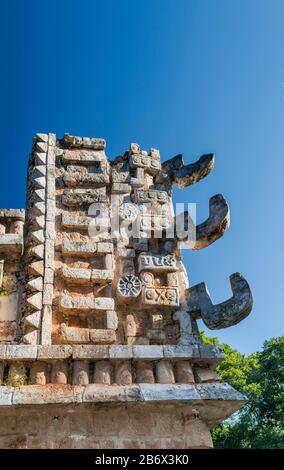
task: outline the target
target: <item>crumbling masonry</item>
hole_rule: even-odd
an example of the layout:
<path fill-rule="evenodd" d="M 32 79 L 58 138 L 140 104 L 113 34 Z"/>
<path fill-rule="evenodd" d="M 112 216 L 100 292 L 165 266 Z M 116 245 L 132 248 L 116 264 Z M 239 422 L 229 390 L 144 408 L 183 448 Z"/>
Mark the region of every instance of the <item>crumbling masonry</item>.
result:
<path fill-rule="evenodd" d="M 182 261 L 181 244 L 188 244 L 191 249 L 202 249 L 217 240 L 229 226 L 229 208 L 221 194 L 210 198 L 208 219 L 197 227 L 188 213 L 184 214 L 183 232 L 177 229 L 180 216 L 174 217 L 172 202 L 172 186 L 186 187 L 207 176 L 214 166 L 214 155 L 203 155 L 196 163 L 185 165 L 181 154 L 161 164 L 159 150 L 144 151 L 136 144 L 131 144 L 128 152 L 112 161 L 107 159 L 104 139 L 78 137 L 67 134 L 60 140 L 53 134 L 37 134 L 34 139 L 28 170 L 26 210 L 0 210 L 0 448 L 208 448 L 212 446 L 210 430 L 245 403 L 246 398 L 219 378 L 214 369 L 224 357 L 221 347 L 202 344 L 196 321 L 201 318 L 210 329 L 218 329 L 236 324 L 250 313 L 252 306 L 252 294 L 246 280 L 238 273 L 231 275 L 232 298 L 214 306 L 204 283 L 190 287 Z"/>

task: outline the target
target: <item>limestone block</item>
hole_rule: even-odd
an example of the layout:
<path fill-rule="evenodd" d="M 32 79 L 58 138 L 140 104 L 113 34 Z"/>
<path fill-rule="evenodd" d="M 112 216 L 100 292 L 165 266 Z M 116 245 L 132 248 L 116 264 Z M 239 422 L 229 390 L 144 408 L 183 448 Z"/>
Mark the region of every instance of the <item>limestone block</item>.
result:
<path fill-rule="evenodd" d="M 76 268 L 71 268 L 67 266 L 64 266 L 62 272 L 63 276 L 66 281 L 70 281 L 72 283 L 81 284 L 85 285 L 83 284 L 90 282 L 91 278 L 92 270 L 88 269 Z"/>
<path fill-rule="evenodd" d="M 17 332 L 17 323 L 14 321 L 0 321 L 0 341 L 10 342 L 14 342 L 16 338 Z"/>
<path fill-rule="evenodd" d="M 126 183 L 113 183 L 111 187 L 111 190 L 112 194 L 126 194 L 130 193 L 132 189 L 131 185 L 130 185 Z"/>
<path fill-rule="evenodd" d="M 106 146 L 106 142 L 104 139 L 98 138 L 92 138 L 73 136 L 67 133 L 65 133 L 63 143 L 64 141 L 64 146 L 67 148 L 89 148 L 95 150 L 104 150 Z"/>
<path fill-rule="evenodd" d="M 185 361 L 181 360 L 176 363 L 176 378 L 178 383 L 194 383 L 194 376 L 191 364 L 190 365 L 189 361 Z"/>
<path fill-rule="evenodd" d="M 103 284 L 106 282 L 111 282 L 114 278 L 114 273 L 113 269 L 95 269 L 91 270 L 91 281 L 96 284 Z"/>
<path fill-rule="evenodd" d="M 62 159 L 63 163 L 82 163 L 86 165 L 88 164 L 92 164 L 96 162 L 107 161 L 107 158 L 105 153 L 103 150 L 99 151 L 81 150 L 65 150 L 63 153 Z"/>
<path fill-rule="evenodd" d="M 99 384 L 110 385 L 111 383 L 111 376 L 112 372 L 111 363 L 108 361 L 98 361 L 95 363 L 94 374 L 94 382 Z"/>
<path fill-rule="evenodd" d="M 34 152 L 35 162 L 36 165 L 41 165 L 46 164 L 47 154 L 44 152 Z"/>
<path fill-rule="evenodd" d="M 43 230 L 40 229 L 30 233 L 30 237 L 32 241 L 36 244 L 43 243 L 45 240 L 45 238 Z"/>
<path fill-rule="evenodd" d="M 118 320 L 117 313 L 113 310 L 110 310 L 106 311 L 106 319 L 107 327 L 108 329 L 117 330 L 118 326 Z"/>
<path fill-rule="evenodd" d="M 89 363 L 86 361 L 74 361 L 73 366 L 73 376 L 72 381 L 73 385 L 84 385 L 84 386 L 89 384 Z"/>
<path fill-rule="evenodd" d="M 145 253 L 142 252 L 139 256 L 138 261 L 139 267 L 139 271 L 146 269 L 152 271 L 177 271 L 176 257 L 174 255 L 170 254 L 153 253 L 149 252 Z"/>
<path fill-rule="evenodd" d="M 26 345 L 35 345 L 38 343 L 39 339 L 39 330 L 35 329 L 35 330 L 29 332 L 25 334 L 22 338 L 22 343 Z"/>
<path fill-rule="evenodd" d="M 43 259 L 44 257 L 44 246 L 45 245 L 41 244 L 29 248 L 29 250 L 28 255 L 37 257 L 39 259 Z"/>
<path fill-rule="evenodd" d="M 97 245 L 97 250 L 98 254 L 111 253 L 113 253 L 114 249 L 113 243 L 109 242 L 98 242 Z"/>
<path fill-rule="evenodd" d="M 220 382 L 222 381 L 215 371 L 208 368 L 202 368 L 198 367 L 196 368 L 195 369 L 195 375 L 197 383 Z"/>
<path fill-rule="evenodd" d="M 65 325 L 67 324 L 62 323 L 59 328 L 58 335 L 59 333 L 60 340 L 62 343 L 73 344 L 85 344 L 90 342 L 90 330 L 87 328 L 73 327 L 69 327 Z"/>
<path fill-rule="evenodd" d="M 32 295 L 28 297 L 27 298 L 27 304 L 31 307 L 36 310 L 40 310 L 42 307 L 42 292 L 38 292 L 38 293 Z"/>
<path fill-rule="evenodd" d="M 71 357 L 72 353 L 72 346 L 64 345 L 40 345 L 36 347 L 38 351 L 37 358 L 40 360 L 46 360 L 48 361 L 64 359 Z"/>
<path fill-rule="evenodd" d="M 134 317 L 131 313 L 126 316 L 125 331 L 126 336 L 135 337 L 136 335 L 136 325 Z"/>
<path fill-rule="evenodd" d="M 98 359 L 106 359 L 110 357 L 109 351 L 109 347 L 105 345 L 76 345 L 72 346 L 72 355 L 73 359 L 91 359 L 89 360 Z"/>
<path fill-rule="evenodd" d="M 36 361 L 32 363 L 30 371 L 30 384 L 41 385 L 45 385 L 47 381 L 46 378 L 46 363 L 38 361 Z"/>
<path fill-rule="evenodd" d="M 132 383 L 132 376 L 131 365 L 130 361 L 124 360 L 126 361 L 119 361 L 115 363 L 115 383 L 119 385 L 131 385 Z"/>
<path fill-rule="evenodd" d="M 171 362 L 164 360 L 166 361 L 159 361 L 157 364 L 156 368 L 156 372 L 157 382 L 161 384 L 171 384 L 175 383 L 175 379 L 173 370 L 173 366 Z"/>
<path fill-rule="evenodd" d="M 88 205 L 88 206 L 94 203 L 101 202 L 107 202 L 106 189 L 104 186 L 103 188 L 91 189 L 86 189 L 81 192 L 82 190 L 78 189 L 70 190 L 65 190 L 62 196 L 62 202 L 65 206 L 72 207 L 78 207 Z"/>
<path fill-rule="evenodd" d="M 37 358 L 37 346 L 35 345 L 25 345 L 19 344 L 21 345 L 7 345 L 6 352 L 6 359 L 9 360 L 33 360 Z"/>
<path fill-rule="evenodd" d="M 149 359 L 160 359 L 164 357 L 164 353 L 163 346 L 161 345 L 134 345 L 133 348 L 133 354 L 134 358 Z"/>
<path fill-rule="evenodd" d="M 90 334 L 90 342 L 96 344 L 111 344 L 115 342 L 116 340 L 116 335 L 115 331 L 107 329 L 91 329 L 89 330 Z"/>
<path fill-rule="evenodd" d="M 97 250 L 97 243 L 91 242 L 88 243 L 84 242 L 72 242 L 67 240 L 63 240 L 62 245 L 62 252 L 64 255 L 75 256 L 79 255 L 80 256 L 86 256 L 93 255 Z"/>
<path fill-rule="evenodd" d="M 0 322 L 10 321 L 16 321 L 18 317 L 18 307 L 19 297 L 18 292 L 7 295 L 0 295 Z"/>
<path fill-rule="evenodd" d="M 39 276 L 43 276 L 44 274 L 44 265 L 43 261 L 35 261 L 31 263 L 30 263 L 28 267 L 28 270 L 31 275 Z"/>
<path fill-rule="evenodd" d="M 59 360 L 54 362 L 53 361 L 51 372 L 51 383 L 64 385 L 68 383 L 68 365 L 67 361 Z"/>
<path fill-rule="evenodd" d="M 34 328 L 37 329 L 40 327 L 41 319 L 41 311 L 39 310 L 35 312 L 26 316 L 24 320 L 25 324 Z"/>
<path fill-rule="evenodd" d="M 23 235 L 21 234 L 23 234 L 24 222 L 25 221 L 19 220 L 14 220 L 10 225 L 10 233 L 15 234 Z"/>
<path fill-rule="evenodd" d="M 51 340 L 52 320 L 52 309 L 51 305 L 44 305 L 43 310 L 42 318 L 41 331 L 41 344 L 43 345 L 47 345 L 51 344 Z M 50 301 L 52 304 L 52 294 L 50 297 Z"/>
<path fill-rule="evenodd" d="M 98 297 L 94 298 L 93 296 L 87 296 L 83 297 L 83 296 L 72 297 L 67 293 L 62 293 L 60 300 L 60 305 L 62 309 L 71 311 L 74 310 L 114 310 L 114 299 L 105 297 Z"/>
<path fill-rule="evenodd" d="M 142 303 L 152 305 L 171 306 L 169 307 L 175 306 L 179 306 L 179 292 L 177 288 L 173 287 L 170 288 L 166 287 L 161 287 L 143 286 L 142 291 Z"/>
<path fill-rule="evenodd" d="M 80 185 L 83 186 L 96 185 L 100 186 L 104 185 L 109 184 L 110 180 L 109 179 L 109 175 L 106 173 L 83 173 L 76 171 L 68 171 L 63 178 L 64 183 L 68 187 L 76 187 Z"/>
<path fill-rule="evenodd" d="M 151 383 L 151 384 L 155 383 L 155 380 L 153 370 L 153 366 L 151 362 L 149 361 L 138 361 L 136 367 L 136 382 L 139 383 Z"/>
<path fill-rule="evenodd" d="M 125 345 L 113 345 L 109 347 L 109 354 L 110 358 L 116 359 L 129 358 L 129 359 L 133 358 L 133 349 L 131 346 Z"/>
<path fill-rule="evenodd" d="M 46 306 L 51 306 L 53 302 L 53 293 L 54 289 L 53 288 L 53 284 L 49 284 L 45 282 L 44 286 L 43 297 L 43 305 Z"/>
<path fill-rule="evenodd" d="M 37 152 L 42 152 L 46 153 L 48 149 L 48 145 L 46 141 L 37 141 L 36 143 L 36 147 L 35 147 Z"/>
<path fill-rule="evenodd" d="M 34 179 L 33 181 L 35 186 L 35 188 L 40 189 L 45 188 L 46 186 L 46 179 L 43 175 L 43 177 L 39 177 Z"/>
<path fill-rule="evenodd" d="M 0 344 L 0 360 L 4 360 L 6 356 L 6 350 L 7 348 L 6 344 Z"/>
<path fill-rule="evenodd" d="M 39 277 L 37 277 L 28 281 L 27 286 L 33 291 L 37 291 L 39 292 L 43 290 L 43 279 L 40 275 Z"/>
<path fill-rule="evenodd" d="M 37 133 L 35 136 L 36 141 L 40 142 L 44 142 L 44 143 L 48 142 L 48 134 L 41 133 Z"/>

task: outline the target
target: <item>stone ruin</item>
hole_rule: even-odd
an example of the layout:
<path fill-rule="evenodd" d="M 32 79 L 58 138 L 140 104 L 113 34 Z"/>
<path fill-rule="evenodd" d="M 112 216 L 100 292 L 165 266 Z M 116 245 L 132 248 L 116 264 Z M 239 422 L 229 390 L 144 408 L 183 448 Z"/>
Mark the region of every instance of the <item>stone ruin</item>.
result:
<path fill-rule="evenodd" d="M 67 134 L 60 140 L 53 134 L 37 134 L 34 139 L 28 167 L 26 209 L 0 210 L 0 414 L 0 448 L 211 448 L 210 430 L 244 404 L 247 398 L 220 379 L 214 369 L 224 358 L 222 347 L 203 344 L 198 329 L 197 320 L 201 318 L 208 328 L 217 329 L 235 325 L 251 312 L 252 296 L 248 283 L 238 272 L 230 276 L 233 297 L 222 303 L 213 305 L 205 283 L 190 286 L 182 260 L 181 248 L 184 244 L 196 250 L 206 247 L 221 237 L 229 225 L 229 208 L 221 194 L 210 198 L 208 219 L 196 226 L 188 213 L 177 216 L 173 214 L 172 187 L 183 188 L 197 182 L 209 174 L 214 165 L 214 155 L 204 155 L 195 163 L 185 165 L 181 154 L 161 163 L 159 150 L 144 151 L 136 144 L 131 144 L 129 151 L 111 161 L 106 157 L 104 139 L 79 137 Z M 181 217 L 184 230 L 176 230 Z"/>

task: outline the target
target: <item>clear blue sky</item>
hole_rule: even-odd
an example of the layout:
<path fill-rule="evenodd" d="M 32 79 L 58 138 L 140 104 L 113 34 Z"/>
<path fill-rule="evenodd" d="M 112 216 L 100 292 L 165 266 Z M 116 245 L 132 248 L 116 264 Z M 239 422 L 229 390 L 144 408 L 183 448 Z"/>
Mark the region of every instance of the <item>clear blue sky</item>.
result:
<path fill-rule="evenodd" d="M 159 147 L 163 160 L 182 152 L 187 162 L 195 161 L 202 153 L 215 152 L 216 164 L 214 172 L 197 185 L 175 193 L 175 201 L 198 202 L 198 221 L 204 220 L 208 213 L 208 201 L 211 195 L 222 192 L 231 206 L 231 227 L 219 241 L 200 252 L 185 252 L 185 260 L 192 285 L 205 280 L 216 303 L 230 297 L 229 274 L 239 270 L 251 284 L 255 299 L 253 313 L 239 325 L 217 332 L 219 338 L 246 353 L 259 349 L 265 339 L 283 334 L 284 278 L 283 236 L 284 230 L 283 203 L 284 167 L 284 6 L 283 0 L 131 0 L 45 0 L 1 0 L 1 63 L 1 124 L 1 174 L 0 207 L 24 207 L 26 168 L 33 135 L 37 132 L 54 132 L 61 137 L 65 131 L 80 135 L 107 138 L 107 153 L 110 159 L 127 149 L 130 142 L 138 142 L 145 148 Z"/>

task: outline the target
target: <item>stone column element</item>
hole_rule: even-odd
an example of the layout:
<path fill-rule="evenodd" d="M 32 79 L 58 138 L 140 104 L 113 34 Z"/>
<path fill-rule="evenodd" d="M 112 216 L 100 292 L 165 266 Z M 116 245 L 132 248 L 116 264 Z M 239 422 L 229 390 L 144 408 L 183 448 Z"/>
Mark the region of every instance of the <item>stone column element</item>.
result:
<path fill-rule="evenodd" d="M 136 382 L 139 383 L 155 383 L 154 375 L 153 370 L 153 366 L 151 362 L 152 361 L 140 361 L 140 359 L 137 363 L 136 370 Z"/>
<path fill-rule="evenodd" d="M 194 383 L 194 376 L 193 372 L 192 367 L 189 361 L 181 360 L 176 363 L 176 372 L 177 382 L 180 383 Z"/>
<path fill-rule="evenodd" d="M 157 382 L 163 384 L 168 384 L 175 383 L 175 379 L 173 370 L 173 366 L 171 362 L 166 360 L 162 361 L 157 362 L 156 370 Z"/>
<path fill-rule="evenodd" d="M 94 372 L 94 383 L 109 385 L 111 384 L 111 365 L 110 361 L 99 361 L 95 363 Z"/>
<path fill-rule="evenodd" d="M 72 384 L 75 385 L 88 385 L 89 383 L 89 363 L 86 361 L 74 361 L 73 366 L 73 375 Z"/>
<path fill-rule="evenodd" d="M 45 385 L 47 382 L 46 378 L 46 374 L 47 364 L 44 362 L 38 361 L 36 361 L 31 364 L 30 373 L 30 383 L 32 384 L 41 385 Z"/>
<path fill-rule="evenodd" d="M 68 383 L 68 366 L 67 362 L 62 360 L 59 360 L 52 363 L 51 378 L 51 383 L 64 385 Z"/>
<path fill-rule="evenodd" d="M 130 361 L 124 360 L 126 361 L 119 361 L 116 363 L 115 372 L 115 383 L 118 385 L 131 385 L 132 383 L 132 378 L 131 365 Z"/>

